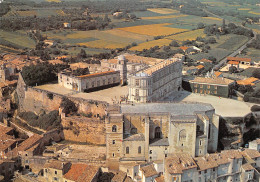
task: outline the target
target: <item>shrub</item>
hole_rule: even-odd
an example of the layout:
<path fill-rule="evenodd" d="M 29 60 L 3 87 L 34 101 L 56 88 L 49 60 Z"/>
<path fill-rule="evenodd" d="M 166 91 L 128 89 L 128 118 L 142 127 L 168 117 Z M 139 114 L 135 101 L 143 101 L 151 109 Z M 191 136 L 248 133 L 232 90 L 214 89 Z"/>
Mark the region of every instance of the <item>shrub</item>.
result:
<path fill-rule="evenodd" d="M 50 100 L 53 100 L 53 94 L 52 93 L 48 93 L 47 96 Z"/>
<path fill-rule="evenodd" d="M 78 109 L 77 108 L 74 102 L 73 102 L 66 97 L 63 97 L 60 106 L 63 110 L 62 111 L 66 114 L 74 113 L 77 112 Z"/>
<path fill-rule="evenodd" d="M 260 106 L 257 105 L 253 105 L 251 108 L 251 112 L 255 112 L 260 111 Z"/>

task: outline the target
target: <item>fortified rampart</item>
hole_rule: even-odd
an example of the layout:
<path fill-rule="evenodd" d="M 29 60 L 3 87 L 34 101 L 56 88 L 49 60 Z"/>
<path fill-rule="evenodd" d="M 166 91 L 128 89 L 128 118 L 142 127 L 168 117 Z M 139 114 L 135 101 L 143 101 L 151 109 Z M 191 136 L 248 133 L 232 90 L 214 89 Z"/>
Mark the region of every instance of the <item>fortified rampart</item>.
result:
<path fill-rule="evenodd" d="M 19 104 L 18 102 L 20 112 L 26 112 L 30 111 L 34 112 L 39 113 L 42 109 L 47 111 L 58 110 L 59 110 L 60 104 L 62 100 L 62 98 L 66 95 L 62 95 L 44 90 L 32 87 L 26 85 L 21 75 L 19 73 L 19 77 L 16 91 L 18 96 L 19 102 Z M 78 108 L 78 112 L 81 113 L 87 114 L 92 113 L 92 115 L 98 117 L 98 116 L 103 117 L 105 114 L 105 110 L 107 106 L 107 103 L 105 102 L 91 100 L 87 100 L 85 99 L 66 96 L 67 97 L 72 101 L 75 103 Z"/>

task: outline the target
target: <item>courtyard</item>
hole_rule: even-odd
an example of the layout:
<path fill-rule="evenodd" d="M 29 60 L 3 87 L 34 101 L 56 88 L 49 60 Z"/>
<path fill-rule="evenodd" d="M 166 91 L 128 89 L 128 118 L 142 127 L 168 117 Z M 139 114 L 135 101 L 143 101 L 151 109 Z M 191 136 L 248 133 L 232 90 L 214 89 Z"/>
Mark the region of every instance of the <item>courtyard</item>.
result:
<path fill-rule="evenodd" d="M 187 102 L 198 102 L 211 104 L 215 109 L 216 114 L 220 115 L 223 117 L 242 117 L 246 115 L 251 112 L 250 107 L 256 104 L 252 103 L 249 103 L 232 99 L 207 95 L 198 94 L 192 93 L 185 91 L 180 91 L 182 92 L 175 93 L 165 99 L 165 101 L 169 101 L 178 102 L 182 101 Z"/>

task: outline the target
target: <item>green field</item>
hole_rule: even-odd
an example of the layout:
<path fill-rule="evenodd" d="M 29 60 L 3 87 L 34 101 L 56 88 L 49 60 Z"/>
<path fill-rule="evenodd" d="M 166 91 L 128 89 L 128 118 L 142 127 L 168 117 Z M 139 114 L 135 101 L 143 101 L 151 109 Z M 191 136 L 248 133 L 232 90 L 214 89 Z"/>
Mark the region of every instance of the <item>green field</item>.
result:
<path fill-rule="evenodd" d="M 199 60 L 203 58 L 207 58 L 210 56 L 211 56 L 215 57 L 218 61 L 222 59 L 244 44 L 248 39 L 247 37 L 240 35 L 228 34 L 230 35 L 225 35 L 221 36 L 218 38 L 215 36 L 214 36 L 217 41 L 218 42 L 214 44 L 210 44 L 211 50 L 210 49 L 208 53 L 201 53 L 194 55 L 189 56 L 193 59 L 198 60 Z"/>
<path fill-rule="evenodd" d="M 34 48 L 35 46 L 35 41 L 30 38 L 26 35 L 26 32 L 21 31 L 13 32 L 9 32 L 0 30 L 0 45 L 3 45 L 8 46 L 9 44 L 13 46 L 19 48 L 17 49 L 30 48 Z"/>

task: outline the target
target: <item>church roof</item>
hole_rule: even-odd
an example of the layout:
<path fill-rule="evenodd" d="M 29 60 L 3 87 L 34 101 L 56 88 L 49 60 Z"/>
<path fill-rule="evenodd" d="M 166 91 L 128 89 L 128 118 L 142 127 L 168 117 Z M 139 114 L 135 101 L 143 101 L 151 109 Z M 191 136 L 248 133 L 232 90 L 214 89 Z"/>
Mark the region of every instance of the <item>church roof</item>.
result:
<path fill-rule="evenodd" d="M 195 115 L 195 112 L 203 112 L 215 109 L 209 104 L 193 102 L 180 102 L 178 103 L 147 103 L 130 105 L 121 105 L 121 109 L 122 113 L 131 114 L 144 114 L 161 113 L 165 113 L 169 114 L 173 116 L 188 115 Z"/>

